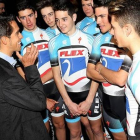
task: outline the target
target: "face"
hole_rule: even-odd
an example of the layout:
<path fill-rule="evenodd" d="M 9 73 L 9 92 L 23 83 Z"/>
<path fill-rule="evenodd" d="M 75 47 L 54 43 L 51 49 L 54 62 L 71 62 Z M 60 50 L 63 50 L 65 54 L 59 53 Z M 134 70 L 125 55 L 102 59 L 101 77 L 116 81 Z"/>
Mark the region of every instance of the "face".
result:
<path fill-rule="evenodd" d="M 91 0 L 86 0 L 88 1 L 85 0 L 80 1 L 82 2 L 82 7 L 83 11 L 86 15 L 88 17 L 94 17 L 94 12 L 92 6 Z"/>
<path fill-rule="evenodd" d="M 108 8 L 106 7 L 97 7 L 99 8 L 95 8 L 95 14 L 97 23 L 99 26 L 101 32 L 104 33 L 108 32 L 111 28 L 111 25 L 108 18 Z"/>
<path fill-rule="evenodd" d="M 55 14 L 56 23 L 58 27 L 61 31 L 63 33 L 68 35 L 72 35 L 75 31 L 76 30 L 75 25 L 76 18 L 76 14 L 72 14 L 74 15 L 72 17 L 68 15 L 68 12 L 66 11 L 56 11 Z"/>
<path fill-rule="evenodd" d="M 21 42 L 22 36 L 19 30 L 19 28 L 16 22 L 14 21 L 13 21 L 10 23 L 13 29 L 13 31 L 10 37 L 9 38 L 9 46 L 10 46 L 9 50 L 13 53 L 15 51 L 20 51 L 21 49 Z"/>
<path fill-rule="evenodd" d="M 126 44 L 126 40 L 128 42 L 127 38 L 125 38 L 125 32 L 124 28 L 120 27 L 119 23 L 116 21 L 114 16 L 112 16 L 111 19 L 112 28 L 110 32 L 113 36 L 114 34 L 114 37 L 116 40 L 119 47 L 125 47 Z"/>
<path fill-rule="evenodd" d="M 0 3 L 0 14 L 4 13 L 5 11 L 5 4 L 4 3 Z"/>
<path fill-rule="evenodd" d="M 56 28 L 55 20 L 54 9 L 53 11 L 52 7 L 46 7 L 42 9 L 41 8 L 41 13 L 44 20 L 47 25 L 52 28 Z"/>
<path fill-rule="evenodd" d="M 35 10 L 35 14 L 32 9 L 26 9 L 18 12 L 18 18 L 17 16 L 18 21 L 22 24 L 25 30 L 30 31 L 34 31 L 35 30 L 37 26 L 36 25 L 37 12 Z"/>

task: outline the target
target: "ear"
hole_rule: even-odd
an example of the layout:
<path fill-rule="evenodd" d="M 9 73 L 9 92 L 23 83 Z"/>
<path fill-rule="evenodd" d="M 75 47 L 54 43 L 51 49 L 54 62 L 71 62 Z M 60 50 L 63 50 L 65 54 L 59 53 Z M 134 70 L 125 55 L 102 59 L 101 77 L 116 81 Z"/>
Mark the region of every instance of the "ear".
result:
<path fill-rule="evenodd" d="M 73 21 L 75 22 L 77 18 L 77 14 L 75 12 L 73 15 Z"/>
<path fill-rule="evenodd" d="M 18 16 L 16 16 L 16 17 L 18 21 L 18 22 L 22 23 L 21 22 Z"/>
<path fill-rule="evenodd" d="M 35 16 L 37 19 L 37 11 L 35 11 Z"/>
<path fill-rule="evenodd" d="M 1 43 L 5 45 L 7 45 L 8 40 L 9 38 L 5 36 L 1 37 Z"/>
<path fill-rule="evenodd" d="M 130 24 L 126 24 L 123 28 L 123 30 L 127 38 L 130 34 L 131 34 L 133 29 L 131 28 L 133 28 Z"/>

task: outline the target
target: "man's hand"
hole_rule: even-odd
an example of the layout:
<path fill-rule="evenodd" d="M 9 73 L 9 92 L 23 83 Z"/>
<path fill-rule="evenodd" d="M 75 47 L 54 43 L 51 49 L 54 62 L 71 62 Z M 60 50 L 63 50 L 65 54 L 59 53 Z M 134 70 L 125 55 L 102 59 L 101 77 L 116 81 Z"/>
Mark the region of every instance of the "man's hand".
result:
<path fill-rule="evenodd" d="M 19 58 L 25 68 L 26 67 L 32 65 L 34 65 L 36 59 L 38 55 L 38 51 L 36 47 L 32 44 L 31 43 L 31 48 L 28 48 L 27 46 L 26 50 L 26 54 L 25 52 L 24 56 L 22 56 L 18 53 L 20 52 L 16 52 L 17 57 Z"/>
<path fill-rule="evenodd" d="M 82 112 L 78 109 L 78 105 L 76 103 L 72 102 L 68 105 L 67 105 L 69 109 L 73 116 L 79 116 Z"/>
<path fill-rule="evenodd" d="M 88 112 L 91 106 L 91 102 L 90 104 L 89 102 L 85 100 L 86 101 L 81 102 L 78 107 L 79 107 L 79 110 L 83 113 L 81 114 L 86 115 Z"/>
<path fill-rule="evenodd" d="M 53 109 L 54 111 L 54 107 L 56 103 L 59 103 L 57 102 L 56 101 L 52 99 L 46 98 L 46 107 L 51 113 Z"/>

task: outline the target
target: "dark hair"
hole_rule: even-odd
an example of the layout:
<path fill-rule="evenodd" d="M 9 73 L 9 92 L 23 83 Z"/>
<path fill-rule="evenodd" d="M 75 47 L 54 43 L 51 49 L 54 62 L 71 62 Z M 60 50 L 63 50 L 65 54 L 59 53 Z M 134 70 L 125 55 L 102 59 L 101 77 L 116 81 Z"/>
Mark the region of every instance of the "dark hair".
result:
<path fill-rule="evenodd" d="M 18 12 L 26 9 L 30 9 L 33 10 L 34 13 L 36 11 L 34 6 L 28 1 L 24 0 L 26 1 L 21 1 L 17 3 L 16 8 L 17 13 L 16 11 L 17 16 L 18 16 Z"/>
<path fill-rule="evenodd" d="M 94 8 L 101 7 L 108 7 L 108 6 L 111 1 L 112 0 L 94 0 Z"/>
<path fill-rule="evenodd" d="M 46 7 L 53 7 L 53 1 L 51 0 L 41 0 L 36 4 L 37 10 L 41 11 L 40 10 Z"/>
<path fill-rule="evenodd" d="M 135 30 L 138 34 L 140 37 L 140 18 L 139 20 L 140 14 L 140 0 L 120 0 L 110 3 L 109 8 L 109 14 L 114 16 L 116 21 L 118 21 L 119 24 L 122 28 L 123 26 L 123 25 L 127 24 L 131 24 L 134 28 Z"/>
<path fill-rule="evenodd" d="M 68 15 L 72 17 L 72 16 L 75 12 L 76 14 L 75 7 L 71 2 L 67 1 L 68 2 L 62 1 L 64 2 L 56 2 L 54 6 L 54 11 L 68 11 Z"/>
<path fill-rule="evenodd" d="M 13 28 L 10 23 L 11 21 L 15 21 L 15 19 L 13 15 L 9 15 L 7 16 L 0 16 L 0 38 L 4 36 L 9 37 L 10 37 L 11 33 L 12 35 L 13 29 Z"/>

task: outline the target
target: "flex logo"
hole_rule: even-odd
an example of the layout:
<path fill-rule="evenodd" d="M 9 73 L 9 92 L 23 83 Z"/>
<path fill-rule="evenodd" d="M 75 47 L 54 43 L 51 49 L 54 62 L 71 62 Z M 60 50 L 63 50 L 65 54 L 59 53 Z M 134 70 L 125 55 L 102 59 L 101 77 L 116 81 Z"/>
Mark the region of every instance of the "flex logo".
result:
<path fill-rule="evenodd" d="M 118 51 L 114 50 L 110 50 L 103 48 L 102 47 L 101 51 L 103 55 L 107 55 L 115 57 L 120 57 L 120 54 L 119 56 Z"/>
<path fill-rule="evenodd" d="M 40 50 L 48 48 L 48 44 L 41 44 L 37 45 L 37 50 Z"/>
<path fill-rule="evenodd" d="M 83 54 L 84 50 L 73 50 L 69 51 L 61 51 L 60 53 L 60 57 L 65 56 L 83 56 Z"/>

